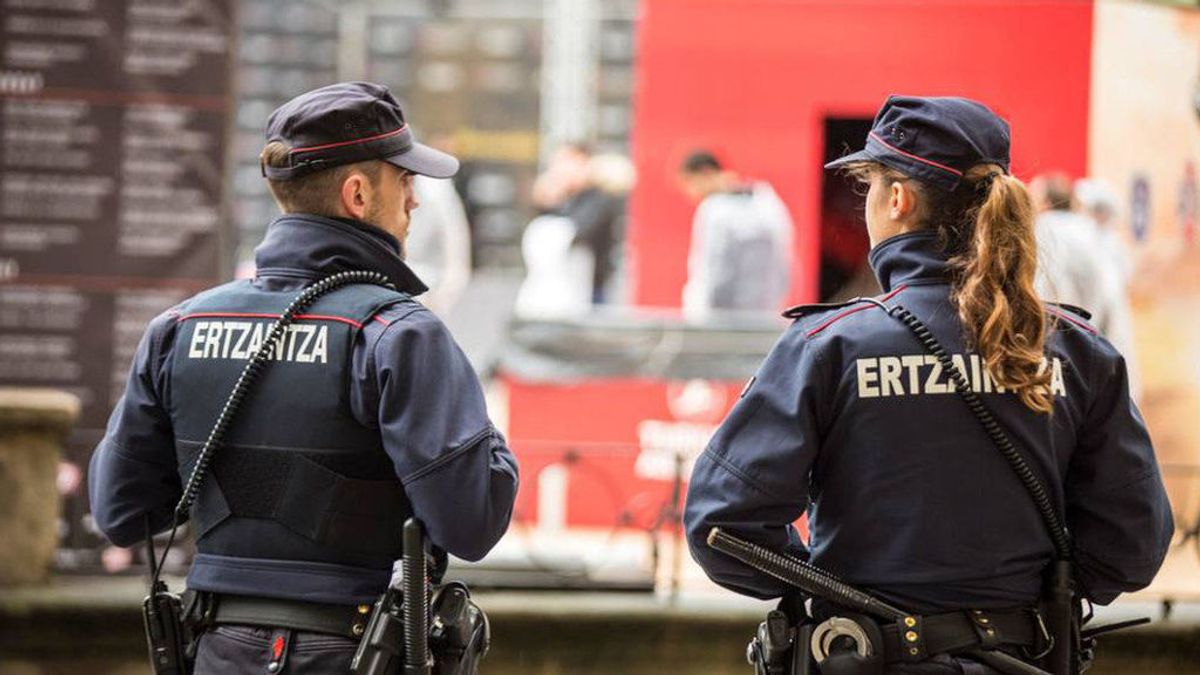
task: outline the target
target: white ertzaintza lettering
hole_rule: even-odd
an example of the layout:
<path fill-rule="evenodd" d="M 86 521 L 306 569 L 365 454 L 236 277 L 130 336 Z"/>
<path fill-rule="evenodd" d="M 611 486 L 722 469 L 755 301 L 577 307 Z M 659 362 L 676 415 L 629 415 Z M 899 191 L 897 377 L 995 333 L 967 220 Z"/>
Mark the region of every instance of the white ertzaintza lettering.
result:
<path fill-rule="evenodd" d="M 197 321 L 187 351 L 187 359 L 200 359 L 247 360 L 255 355 L 269 334 L 269 324 L 260 322 L 218 320 L 214 321 Z M 328 325 L 294 324 L 287 327 L 269 357 L 274 360 L 298 363 L 317 363 L 324 364 L 328 362 Z"/>
<path fill-rule="evenodd" d="M 896 355 L 856 359 L 855 367 L 858 395 L 860 399 L 905 396 L 954 394 L 957 390 L 952 374 L 947 372 L 933 355 Z M 1006 389 L 996 384 L 978 354 L 955 354 L 950 356 L 952 364 L 975 393 L 1006 393 Z M 1058 356 L 1043 362 L 1042 369 L 1049 368 L 1051 373 L 1050 391 L 1053 396 L 1067 397 L 1062 360 Z"/>

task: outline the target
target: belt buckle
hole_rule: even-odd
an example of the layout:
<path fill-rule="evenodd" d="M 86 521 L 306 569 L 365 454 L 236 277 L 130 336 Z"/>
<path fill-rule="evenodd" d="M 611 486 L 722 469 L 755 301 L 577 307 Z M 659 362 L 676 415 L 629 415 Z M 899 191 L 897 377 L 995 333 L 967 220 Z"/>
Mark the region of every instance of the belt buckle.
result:
<path fill-rule="evenodd" d="M 1036 608 L 1029 609 L 1033 616 L 1042 638 L 1042 643 L 1046 645 L 1045 649 L 1035 654 L 1031 654 L 1029 649 L 1025 647 L 1020 648 L 1022 655 L 1027 659 L 1033 661 L 1038 661 L 1050 653 L 1053 649 L 1055 645 L 1055 638 L 1049 632 L 1040 611 Z"/>

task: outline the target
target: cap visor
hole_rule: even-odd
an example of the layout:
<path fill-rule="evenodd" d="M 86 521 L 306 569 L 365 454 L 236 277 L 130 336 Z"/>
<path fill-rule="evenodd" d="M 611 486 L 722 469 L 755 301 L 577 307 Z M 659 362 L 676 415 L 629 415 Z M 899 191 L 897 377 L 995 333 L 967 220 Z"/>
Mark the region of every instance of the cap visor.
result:
<path fill-rule="evenodd" d="M 455 175 L 459 168 L 459 162 L 455 157 L 420 143 L 414 143 L 406 152 L 386 157 L 382 159 L 396 166 L 418 174 L 434 178 L 449 178 Z"/>
<path fill-rule="evenodd" d="M 824 169 L 837 169 L 856 162 L 869 161 L 874 161 L 874 157 L 865 149 L 843 156 L 824 165 Z"/>

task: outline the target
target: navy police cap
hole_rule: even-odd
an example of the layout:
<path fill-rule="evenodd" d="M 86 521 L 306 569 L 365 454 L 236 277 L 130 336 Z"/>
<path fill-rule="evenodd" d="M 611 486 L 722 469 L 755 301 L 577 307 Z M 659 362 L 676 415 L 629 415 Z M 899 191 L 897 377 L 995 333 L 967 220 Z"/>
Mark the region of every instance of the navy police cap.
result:
<path fill-rule="evenodd" d="M 970 168 L 982 163 L 997 164 L 1008 173 L 1010 161 L 1010 134 L 1008 124 L 983 104 L 965 98 L 890 96 L 877 114 L 863 149 L 826 164 L 826 168 L 836 168 L 862 161 L 877 162 L 898 170 L 908 176 L 930 183 L 948 191 L 953 191 Z"/>
<path fill-rule="evenodd" d="M 460 163 L 452 156 L 416 142 L 398 103 L 385 86 L 367 82 L 344 82 L 323 87 L 299 95 L 276 109 L 268 119 L 266 135 L 268 141 L 279 141 L 290 147 L 288 167 L 263 166 L 264 175 L 273 180 L 289 180 L 341 165 L 378 159 L 415 173 L 437 178 L 449 178 L 457 172 Z"/>

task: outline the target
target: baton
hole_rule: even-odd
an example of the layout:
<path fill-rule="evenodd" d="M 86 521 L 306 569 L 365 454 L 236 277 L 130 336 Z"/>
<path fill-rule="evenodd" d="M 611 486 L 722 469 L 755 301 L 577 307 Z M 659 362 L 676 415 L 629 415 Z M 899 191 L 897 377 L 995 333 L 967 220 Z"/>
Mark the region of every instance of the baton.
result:
<path fill-rule="evenodd" d="M 403 578 L 405 663 L 404 672 L 408 675 L 430 675 L 433 665 L 428 642 L 428 630 L 429 612 L 427 590 L 427 567 L 423 533 L 420 521 L 410 517 L 403 526 L 403 555 L 402 560 Z"/>
<path fill-rule="evenodd" d="M 710 531 L 707 541 L 710 547 L 737 559 L 756 569 L 813 595 L 888 621 L 900 621 L 911 615 L 841 581 L 828 572 L 792 556 L 779 553 L 736 537 L 714 527 Z M 1003 673 L 1015 675 L 1051 675 L 1002 652 L 985 652 L 978 650 L 964 655 L 989 665 Z"/>
<path fill-rule="evenodd" d="M 810 594 L 888 621 L 902 620 L 910 614 L 851 586 L 837 579 L 831 574 L 797 558 L 776 552 L 756 544 L 743 540 L 714 527 L 710 532 L 707 539 L 709 546 L 718 551 L 735 558 L 754 568 L 800 589 Z"/>

